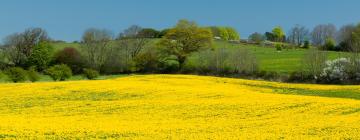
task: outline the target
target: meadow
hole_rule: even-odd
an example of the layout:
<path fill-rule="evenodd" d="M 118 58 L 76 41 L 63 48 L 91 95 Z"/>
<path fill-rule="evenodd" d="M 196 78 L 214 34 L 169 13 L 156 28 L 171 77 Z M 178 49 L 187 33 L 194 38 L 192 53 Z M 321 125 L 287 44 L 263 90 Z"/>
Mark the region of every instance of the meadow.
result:
<path fill-rule="evenodd" d="M 114 79 L 87 81 L 48 82 L 9 84 L 0 84 L 0 138 L 19 139 L 150 139 L 330 139 L 334 138 L 341 139 L 356 139 L 360 137 L 360 86 L 346 86 L 294 84 L 213 77 L 182 75 L 134 75 Z"/>

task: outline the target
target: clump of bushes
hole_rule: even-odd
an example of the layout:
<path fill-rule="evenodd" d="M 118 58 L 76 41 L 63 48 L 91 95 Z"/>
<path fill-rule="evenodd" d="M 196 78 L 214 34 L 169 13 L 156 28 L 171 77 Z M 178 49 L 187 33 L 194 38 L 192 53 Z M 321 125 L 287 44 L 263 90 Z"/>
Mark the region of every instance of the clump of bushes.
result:
<path fill-rule="evenodd" d="M 28 79 L 32 82 L 34 82 L 39 81 L 40 77 L 38 72 L 36 71 L 35 67 L 31 67 L 27 72 Z"/>
<path fill-rule="evenodd" d="M 290 73 L 289 77 L 285 80 L 288 82 L 308 82 L 313 83 L 315 79 L 314 80 L 314 76 L 309 73 L 302 71 L 297 71 Z"/>
<path fill-rule="evenodd" d="M 159 60 L 159 70 L 164 73 L 172 73 L 178 71 L 180 67 L 180 65 L 179 61 L 178 61 L 176 56 L 172 55 L 165 57 Z"/>
<path fill-rule="evenodd" d="M 95 70 L 91 69 L 84 69 L 83 71 L 84 77 L 85 77 L 90 80 L 91 80 L 95 79 L 99 77 L 99 72 Z"/>
<path fill-rule="evenodd" d="M 82 72 L 82 70 L 84 67 L 85 63 L 83 57 L 79 51 L 77 49 L 69 47 L 67 47 L 62 50 L 57 52 L 54 57 L 54 62 L 58 64 L 65 64 L 69 66 L 74 74 L 78 74 Z"/>
<path fill-rule="evenodd" d="M 307 40 L 305 41 L 304 42 L 303 48 L 305 49 L 309 49 L 310 47 L 310 41 Z"/>
<path fill-rule="evenodd" d="M 57 65 L 53 66 L 46 70 L 46 74 L 50 76 L 54 81 L 65 81 L 67 79 L 71 78 L 72 74 L 72 72 L 71 68 L 64 64 L 60 64 L 62 65 Z"/>
<path fill-rule="evenodd" d="M 330 38 L 327 38 L 324 45 L 322 46 L 323 50 L 335 50 L 336 43 L 334 39 Z"/>
<path fill-rule="evenodd" d="M 14 67 L 7 69 L 5 72 L 10 81 L 15 82 L 13 83 L 23 82 L 27 80 L 27 74 L 26 70 L 22 69 L 24 68 L 18 67 Z"/>
<path fill-rule="evenodd" d="M 275 46 L 276 50 L 278 51 L 282 51 L 282 45 L 279 43 L 278 42 Z"/>

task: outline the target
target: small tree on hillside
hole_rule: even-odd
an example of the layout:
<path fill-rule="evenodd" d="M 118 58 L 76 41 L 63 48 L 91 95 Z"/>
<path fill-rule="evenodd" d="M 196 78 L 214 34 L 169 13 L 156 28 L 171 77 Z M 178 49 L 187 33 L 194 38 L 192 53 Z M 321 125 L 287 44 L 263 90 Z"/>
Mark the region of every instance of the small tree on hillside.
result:
<path fill-rule="evenodd" d="M 171 55 L 175 55 L 177 58 L 181 67 L 184 63 L 189 54 L 203 48 L 210 48 L 212 45 L 212 33 L 209 29 L 198 27 L 198 26 L 195 22 L 191 22 L 186 20 L 180 20 L 174 28 L 172 29 L 161 39 L 159 43 L 167 54 Z"/>

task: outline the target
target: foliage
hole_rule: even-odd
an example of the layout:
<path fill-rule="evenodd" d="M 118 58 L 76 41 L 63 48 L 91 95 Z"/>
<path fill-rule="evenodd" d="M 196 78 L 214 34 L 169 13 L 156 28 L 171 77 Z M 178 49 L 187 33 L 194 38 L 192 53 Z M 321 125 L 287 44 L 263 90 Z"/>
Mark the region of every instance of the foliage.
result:
<path fill-rule="evenodd" d="M 28 62 L 29 66 L 33 66 L 37 68 L 40 71 L 44 70 L 47 68 L 51 61 L 52 57 L 53 46 L 50 44 L 46 42 L 40 42 L 39 44 L 35 46 L 28 59 Z"/>
<path fill-rule="evenodd" d="M 5 76 L 5 74 L 3 73 L 4 72 L 0 70 L 0 80 L 4 78 Z"/>
<path fill-rule="evenodd" d="M 360 53 L 360 22 L 354 29 L 351 35 L 350 48 L 351 48 L 350 51 L 356 53 Z"/>
<path fill-rule="evenodd" d="M 306 41 L 305 39 L 304 44 L 302 48 L 309 49 L 310 47 L 310 43 L 307 39 Z"/>
<path fill-rule="evenodd" d="M 40 77 L 38 72 L 37 72 L 35 67 L 30 67 L 28 71 L 27 72 L 27 76 L 30 81 L 33 82 L 39 81 Z"/>
<path fill-rule="evenodd" d="M 74 74 L 78 74 L 82 72 L 82 70 L 85 66 L 84 61 L 85 61 L 82 55 L 76 48 L 70 47 L 65 47 L 65 48 L 57 52 L 54 56 L 54 60 L 56 64 L 65 64 L 69 66 Z"/>
<path fill-rule="evenodd" d="M 180 65 L 179 61 L 178 61 L 176 56 L 172 55 L 165 57 L 160 59 L 159 62 L 159 68 L 161 72 L 167 73 L 171 73 L 176 72 L 180 69 Z"/>
<path fill-rule="evenodd" d="M 152 28 L 143 28 L 145 29 L 140 29 L 142 30 L 138 33 L 139 35 L 140 36 L 146 38 L 159 38 L 160 36 L 160 31 L 158 31 Z"/>
<path fill-rule="evenodd" d="M 54 81 L 65 81 L 65 80 L 70 78 L 72 76 L 72 72 L 71 68 L 64 64 L 60 64 L 62 65 L 57 65 L 53 66 L 46 70 L 46 74 L 50 76 Z"/>
<path fill-rule="evenodd" d="M 324 50 L 334 50 L 335 48 L 335 40 L 331 38 L 327 38 L 323 47 Z"/>
<path fill-rule="evenodd" d="M 258 64 L 256 58 L 248 49 L 244 48 L 229 48 L 224 47 L 220 48 L 216 48 L 215 50 L 207 50 L 196 53 L 188 60 L 184 68 L 188 71 L 196 72 L 200 74 L 213 74 L 217 75 L 230 74 L 245 75 L 250 74 L 254 74 L 258 69 Z"/>
<path fill-rule="evenodd" d="M 18 67 L 14 67 L 7 69 L 6 72 L 5 72 L 10 81 L 15 82 L 13 83 L 23 82 L 27 80 L 27 74 L 26 70 L 22 69 L 24 68 Z"/>
<path fill-rule="evenodd" d="M 155 72 L 159 71 L 159 65 L 160 55 L 158 49 L 158 48 L 152 46 L 148 48 L 139 54 L 135 59 L 136 66 L 139 72 Z"/>
<path fill-rule="evenodd" d="M 249 40 L 252 42 L 260 44 L 262 42 L 263 42 L 265 37 L 261 34 L 256 32 L 254 33 L 249 36 Z"/>
<path fill-rule="evenodd" d="M 4 40 L 5 44 L 4 45 L 8 60 L 16 66 L 26 67 L 28 60 L 28 59 L 32 53 L 34 48 L 42 42 L 46 42 L 50 40 L 45 30 L 40 28 L 30 28 L 25 30 L 25 31 L 21 33 L 17 33 L 7 36 Z"/>
<path fill-rule="evenodd" d="M 229 40 L 229 33 L 225 27 L 218 27 L 219 35 L 219 37 L 223 40 Z"/>
<path fill-rule="evenodd" d="M 276 27 L 272 30 L 272 34 L 274 38 L 274 41 L 278 42 L 282 42 L 286 40 L 283 38 L 287 38 L 285 36 L 285 34 L 283 30 L 282 27 L 278 26 Z"/>
<path fill-rule="evenodd" d="M 240 38 L 240 37 L 239 33 L 236 31 L 237 30 L 231 27 L 210 27 L 210 29 L 212 32 L 214 37 L 219 37 L 223 40 L 239 40 Z"/>
<path fill-rule="evenodd" d="M 335 25 L 331 24 L 322 24 L 315 26 L 311 34 L 312 44 L 316 46 L 323 46 L 328 38 L 335 38 L 336 30 L 336 29 Z"/>
<path fill-rule="evenodd" d="M 274 45 L 276 46 L 275 47 L 277 51 L 282 51 L 282 47 L 283 49 L 282 44 L 278 43 Z"/>
<path fill-rule="evenodd" d="M 349 76 L 347 72 L 346 73 L 346 68 L 349 64 L 350 66 L 350 61 L 348 59 L 344 58 L 338 58 L 340 59 L 331 60 L 333 61 L 328 61 L 326 62 L 326 66 L 323 70 L 323 71 L 320 76 L 321 76 L 322 80 L 323 80 L 330 83 L 339 83 L 344 82 L 349 79 Z"/>
<path fill-rule="evenodd" d="M 99 77 L 99 72 L 95 70 L 91 69 L 84 69 L 83 72 L 85 78 L 86 76 L 86 78 L 91 80 L 95 79 Z"/>
<path fill-rule="evenodd" d="M 290 82 L 313 82 L 311 83 L 315 82 L 314 76 L 306 72 L 302 71 L 297 71 L 290 73 L 290 74 L 287 80 L 285 81 Z"/>
<path fill-rule="evenodd" d="M 185 61 L 188 56 L 192 53 L 204 48 L 204 49 L 209 48 L 212 46 L 212 34 L 210 30 L 205 28 L 199 27 L 198 26 L 195 22 L 191 22 L 186 20 L 180 20 L 175 27 L 170 30 L 160 41 L 159 43 L 167 54 L 176 56 L 179 63 L 181 67 Z"/>
<path fill-rule="evenodd" d="M 106 62 L 107 55 L 111 52 L 110 41 L 111 41 L 113 37 L 112 32 L 104 29 L 100 29 L 90 28 L 85 31 L 83 35 L 82 40 L 81 47 L 85 55 L 85 58 L 87 63 L 90 67 L 99 71 L 100 71 Z"/>
<path fill-rule="evenodd" d="M 231 27 L 225 27 L 225 28 L 228 33 L 228 37 L 229 35 L 228 39 L 231 40 L 240 40 L 240 36 L 238 32 L 236 31 L 237 30 Z"/>
<path fill-rule="evenodd" d="M 304 65 L 302 65 L 302 70 L 299 71 L 301 72 L 303 71 L 306 75 L 310 75 L 314 78 L 313 79 L 319 80 L 319 78 L 323 70 L 326 66 L 326 63 L 328 55 L 327 52 L 316 50 L 318 49 L 308 49 L 303 57 L 303 60 L 300 62 Z"/>

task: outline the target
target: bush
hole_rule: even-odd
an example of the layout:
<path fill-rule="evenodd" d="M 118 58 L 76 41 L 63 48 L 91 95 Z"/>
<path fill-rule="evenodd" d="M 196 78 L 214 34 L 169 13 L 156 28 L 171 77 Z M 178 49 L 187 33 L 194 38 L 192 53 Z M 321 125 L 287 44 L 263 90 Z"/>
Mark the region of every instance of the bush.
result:
<path fill-rule="evenodd" d="M 176 56 L 171 55 L 171 56 L 166 57 L 160 60 L 159 64 L 160 68 L 160 71 L 166 73 L 172 73 L 178 71 L 180 67 L 180 64 L 176 57 Z"/>
<path fill-rule="evenodd" d="M 15 83 L 22 82 L 26 81 L 27 79 L 27 72 L 22 68 L 18 67 L 15 67 L 7 69 L 7 71 L 5 72 L 7 75 L 9 79 L 10 80 Z"/>
<path fill-rule="evenodd" d="M 275 45 L 276 50 L 278 51 L 282 51 L 282 45 L 278 43 L 278 44 Z"/>
<path fill-rule="evenodd" d="M 310 42 L 307 40 L 305 41 L 304 42 L 303 48 L 305 49 L 309 49 L 310 47 Z"/>
<path fill-rule="evenodd" d="M 329 61 L 326 62 L 326 66 L 320 76 L 321 76 L 323 82 L 330 83 L 343 83 L 350 78 L 347 72 L 347 67 L 350 66 L 350 62 L 349 59 L 344 58 L 340 58 L 338 59 L 337 59 Z"/>
<path fill-rule="evenodd" d="M 312 75 L 305 72 L 299 71 L 301 72 L 293 72 L 291 73 L 286 81 L 289 82 L 310 82 L 314 80 L 315 80 L 313 76 Z"/>
<path fill-rule="evenodd" d="M 324 50 L 334 50 L 336 45 L 335 40 L 331 38 L 327 38 L 323 47 Z"/>
<path fill-rule="evenodd" d="M 31 82 L 35 82 L 39 80 L 40 78 L 40 77 L 38 73 L 34 67 L 31 67 L 27 72 L 28 78 Z"/>
<path fill-rule="evenodd" d="M 86 78 L 91 80 L 95 79 L 99 77 L 99 72 L 95 70 L 91 69 L 85 69 L 83 70 L 84 76 L 85 78 L 86 76 Z"/>
<path fill-rule="evenodd" d="M 65 81 L 65 80 L 70 78 L 72 76 L 72 72 L 71 68 L 64 64 L 60 64 L 62 65 L 57 65 L 53 66 L 46 70 L 46 74 L 50 76 L 54 81 Z"/>
<path fill-rule="evenodd" d="M 69 66 L 72 70 L 72 72 L 76 74 L 80 74 L 82 71 L 84 67 L 84 62 L 83 57 L 77 49 L 69 47 L 67 47 L 62 50 L 57 52 L 54 57 L 55 63 L 60 64 L 65 64 Z"/>
<path fill-rule="evenodd" d="M 266 72 L 264 76 L 263 75 L 263 79 L 268 80 L 275 80 L 279 79 L 280 76 L 279 75 L 277 72 L 275 72 L 269 71 L 271 72 Z"/>

